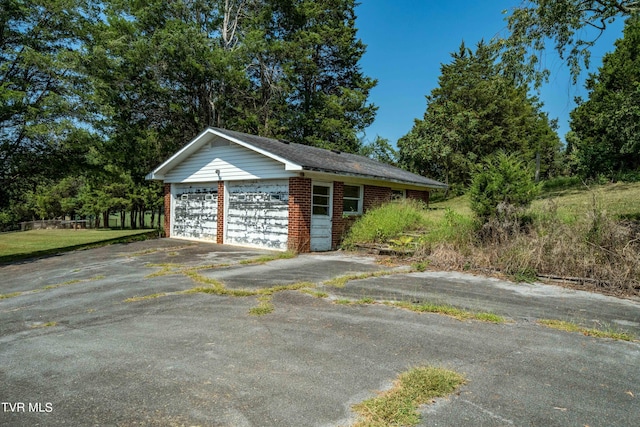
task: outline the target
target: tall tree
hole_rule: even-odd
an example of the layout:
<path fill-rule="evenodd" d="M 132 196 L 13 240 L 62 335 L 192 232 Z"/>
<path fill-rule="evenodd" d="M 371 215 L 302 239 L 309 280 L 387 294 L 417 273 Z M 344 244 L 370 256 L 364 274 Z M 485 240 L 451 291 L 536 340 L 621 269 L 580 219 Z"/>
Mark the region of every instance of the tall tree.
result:
<path fill-rule="evenodd" d="M 571 128 L 576 136 L 571 148 L 578 161 L 578 171 L 587 177 L 594 177 L 599 174 L 612 178 L 640 169 L 640 14 L 627 19 L 623 38 L 617 41 L 615 51 L 606 55 L 597 73 L 590 75 L 586 83 L 588 94 L 588 100 L 577 107 L 571 114 Z"/>
<path fill-rule="evenodd" d="M 76 70 L 78 51 L 85 37 L 86 24 L 96 13 L 91 3 L 83 0 L 0 0 L 0 210 L 7 208 L 11 201 L 20 200 L 45 177 L 53 178 L 63 176 L 75 165 L 82 162 L 86 144 L 89 139 L 87 119 L 91 113 L 87 99 L 87 82 Z"/>
<path fill-rule="evenodd" d="M 284 79 L 289 89 L 285 99 L 288 106 L 283 123 L 283 136 L 301 143 L 352 152 L 357 152 L 361 146 L 357 135 L 373 122 L 377 108 L 368 102 L 369 91 L 376 85 L 376 81 L 364 75 L 358 63 L 365 52 L 365 44 L 358 38 L 355 23 L 355 0 L 329 0 L 320 2 L 312 0 L 274 0 L 276 29 L 283 32 L 285 54 L 282 66 Z"/>
<path fill-rule="evenodd" d="M 528 0 L 512 10 L 507 19 L 509 35 L 501 41 L 504 51 L 502 57 L 511 74 L 527 80 L 531 79 L 539 86 L 548 75 L 548 71 L 540 68 L 540 55 L 548 41 L 552 41 L 556 50 L 562 59 L 566 60 L 575 82 L 583 66 L 589 67 L 590 49 L 601 35 L 615 19 L 627 17 L 640 10 L 640 3 L 636 0 Z"/>
<path fill-rule="evenodd" d="M 416 119 L 412 130 L 398 141 L 400 162 L 415 172 L 434 177 L 448 183 L 456 190 L 462 190 L 469 184 L 473 166 L 486 156 L 501 150 L 509 153 L 520 152 L 527 161 L 532 161 L 539 153 L 543 159 L 543 173 L 547 173 L 559 149 L 560 142 L 546 114 L 541 111 L 541 104 L 534 98 L 528 96 L 526 86 L 516 84 L 513 79 L 505 76 L 497 57 L 497 46 L 480 42 L 474 52 L 462 43 L 458 51 L 452 54 L 453 62 L 441 66 L 439 85 L 427 97 L 427 106 L 423 119 Z"/>

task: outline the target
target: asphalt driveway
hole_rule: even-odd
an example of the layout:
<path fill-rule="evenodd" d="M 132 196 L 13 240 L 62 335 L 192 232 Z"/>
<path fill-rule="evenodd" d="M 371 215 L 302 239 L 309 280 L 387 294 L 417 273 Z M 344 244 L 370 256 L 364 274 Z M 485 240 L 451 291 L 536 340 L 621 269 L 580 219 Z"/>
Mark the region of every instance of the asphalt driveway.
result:
<path fill-rule="evenodd" d="M 423 426 L 640 426 L 640 343 L 597 338 L 540 327 L 538 319 L 568 320 L 589 327 L 630 331 L 640 337 L 640 303 L 539 284 L 518 284 L 457 273 L 426 272 L 412 273 L 376 262 L 375 258 L 341 253 L 312 254 L 260 263 L 240 264 L 269 252 L 165 239 L 86 250 L 0 266 L 0 381 L 0 426 L 347 426 L 353 417 L 350 406 L 389 386 L 399 373 L 417 365 L 439 365 L 464 374 L 468 381 L 457 394 L 423 408 Z M 446 303 L 472 310 L 497 312 L 510 320 L 502 324 L 457 320 L 440 314 L 420 314 L 379 304 L 349 305 L 335 303 L 344 298 Z M 258 303 L 258 297 L 182 292 L 200 285 L 218 283 L 231 290 L 251 290 L 310 281 L 329 296 L 321 298 L 290 289 L 273 293 L 274 312 L 259 317 L 248 314 Z M 391 270 L 395 274 L 349 281 L 343 288 L 322 285 L 326 280 L 347 274 Z"/>

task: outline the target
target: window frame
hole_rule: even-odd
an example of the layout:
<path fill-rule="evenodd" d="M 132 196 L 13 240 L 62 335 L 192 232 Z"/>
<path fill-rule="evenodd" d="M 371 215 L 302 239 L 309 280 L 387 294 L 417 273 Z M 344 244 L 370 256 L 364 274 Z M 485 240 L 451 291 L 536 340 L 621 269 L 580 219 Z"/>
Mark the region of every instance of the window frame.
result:
<path fill-rule="evenodd" d="M 342 210 L 343 215 L 347 215 L 351 216 L 354 215 L 362 215 L 363 211 L 364 193 L 364 186 L 357 184 L 346 184 L 346 182 L 343 186 L 343 200 L 342 202 L 343 206 Z M 358 208 L 357 211 L 346 211 L 344 203 L 347 200 L 351 201 L 356 200 L 358 204 Z M 349 197 L 345 196 L 345 191 L 346 187 L 358 187 L 359 197 Z"/>

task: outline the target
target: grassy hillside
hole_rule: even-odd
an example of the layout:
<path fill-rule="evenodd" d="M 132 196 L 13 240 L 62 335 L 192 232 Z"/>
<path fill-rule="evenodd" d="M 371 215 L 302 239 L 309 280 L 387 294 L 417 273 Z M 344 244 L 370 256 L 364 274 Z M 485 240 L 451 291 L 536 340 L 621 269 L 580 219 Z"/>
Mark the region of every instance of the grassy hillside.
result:
<path fill-rule="evenodd" d="M 638 183 L 620 183 L 601 185 L 589 187 L 584 186 L 567 189 L 543 192 L 539 198 L 533 202 L 530 211 L 534 213 L 540 213 L 555 204 L 559 214 L 567 219 L 573 218 L 577 219 L 582 218 L 595 208 L 600 209 L 614 217 L 640 218 L 640 182 Z M 472 214 L 467 196 L 462 196 L 442 202 L 433 203 L 430 207 L 442 213 L 447 207 L 462 215 L 471 217 Z M 437 218 L 438 213 L 432 215 Z"/>
<path fill-rule="evenodd" d="M 392 208 L 384 207 L 370 212 L 356 223 L 345 240 L 345 247 L 354 247 L 363 243 L 385 244 L 405 250 L 412 249 L 414 258 L 423 265 L 428 264 L 435 268 L 463 270 L 479 270 L 505 274 L 518 280 L 534 280 L 541 277 L 560 279 L 580 287 L 616 294 L 640 295 L 640 183 L 619 183 L 586 188 L 586 186 L 544 192 L 525 213 L 530 220 L 525 225 L 497 223 L 481 226 L 475 221 L 466 196 L 432 204 L 428 210 L 414 203 L 403 202 Z M 409 221 L 398 221 L 397 216 L 401 211 L 404 218 L 413 218 Z M 390 223 L 395 225 L 393 231 L 386 226 Z"/>

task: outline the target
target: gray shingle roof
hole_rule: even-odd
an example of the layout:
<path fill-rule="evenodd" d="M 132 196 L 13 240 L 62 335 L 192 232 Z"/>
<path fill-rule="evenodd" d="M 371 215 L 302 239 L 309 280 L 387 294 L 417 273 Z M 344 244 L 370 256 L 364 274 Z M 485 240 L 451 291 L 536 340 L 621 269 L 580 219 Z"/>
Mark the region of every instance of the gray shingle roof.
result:
<path fill-rule="evenodd" d="M 305 170 L 356 176 L 367 178 L 380 179 L 419 185 L 434 188 L 447 188 L 446 184 L 412 173 L 390 165 L 373 160 L 364 156 L 324 149 L 295 143 L 212 127 L 211 129 L 228 136 L 237 139 L 301 166 Z"/>

